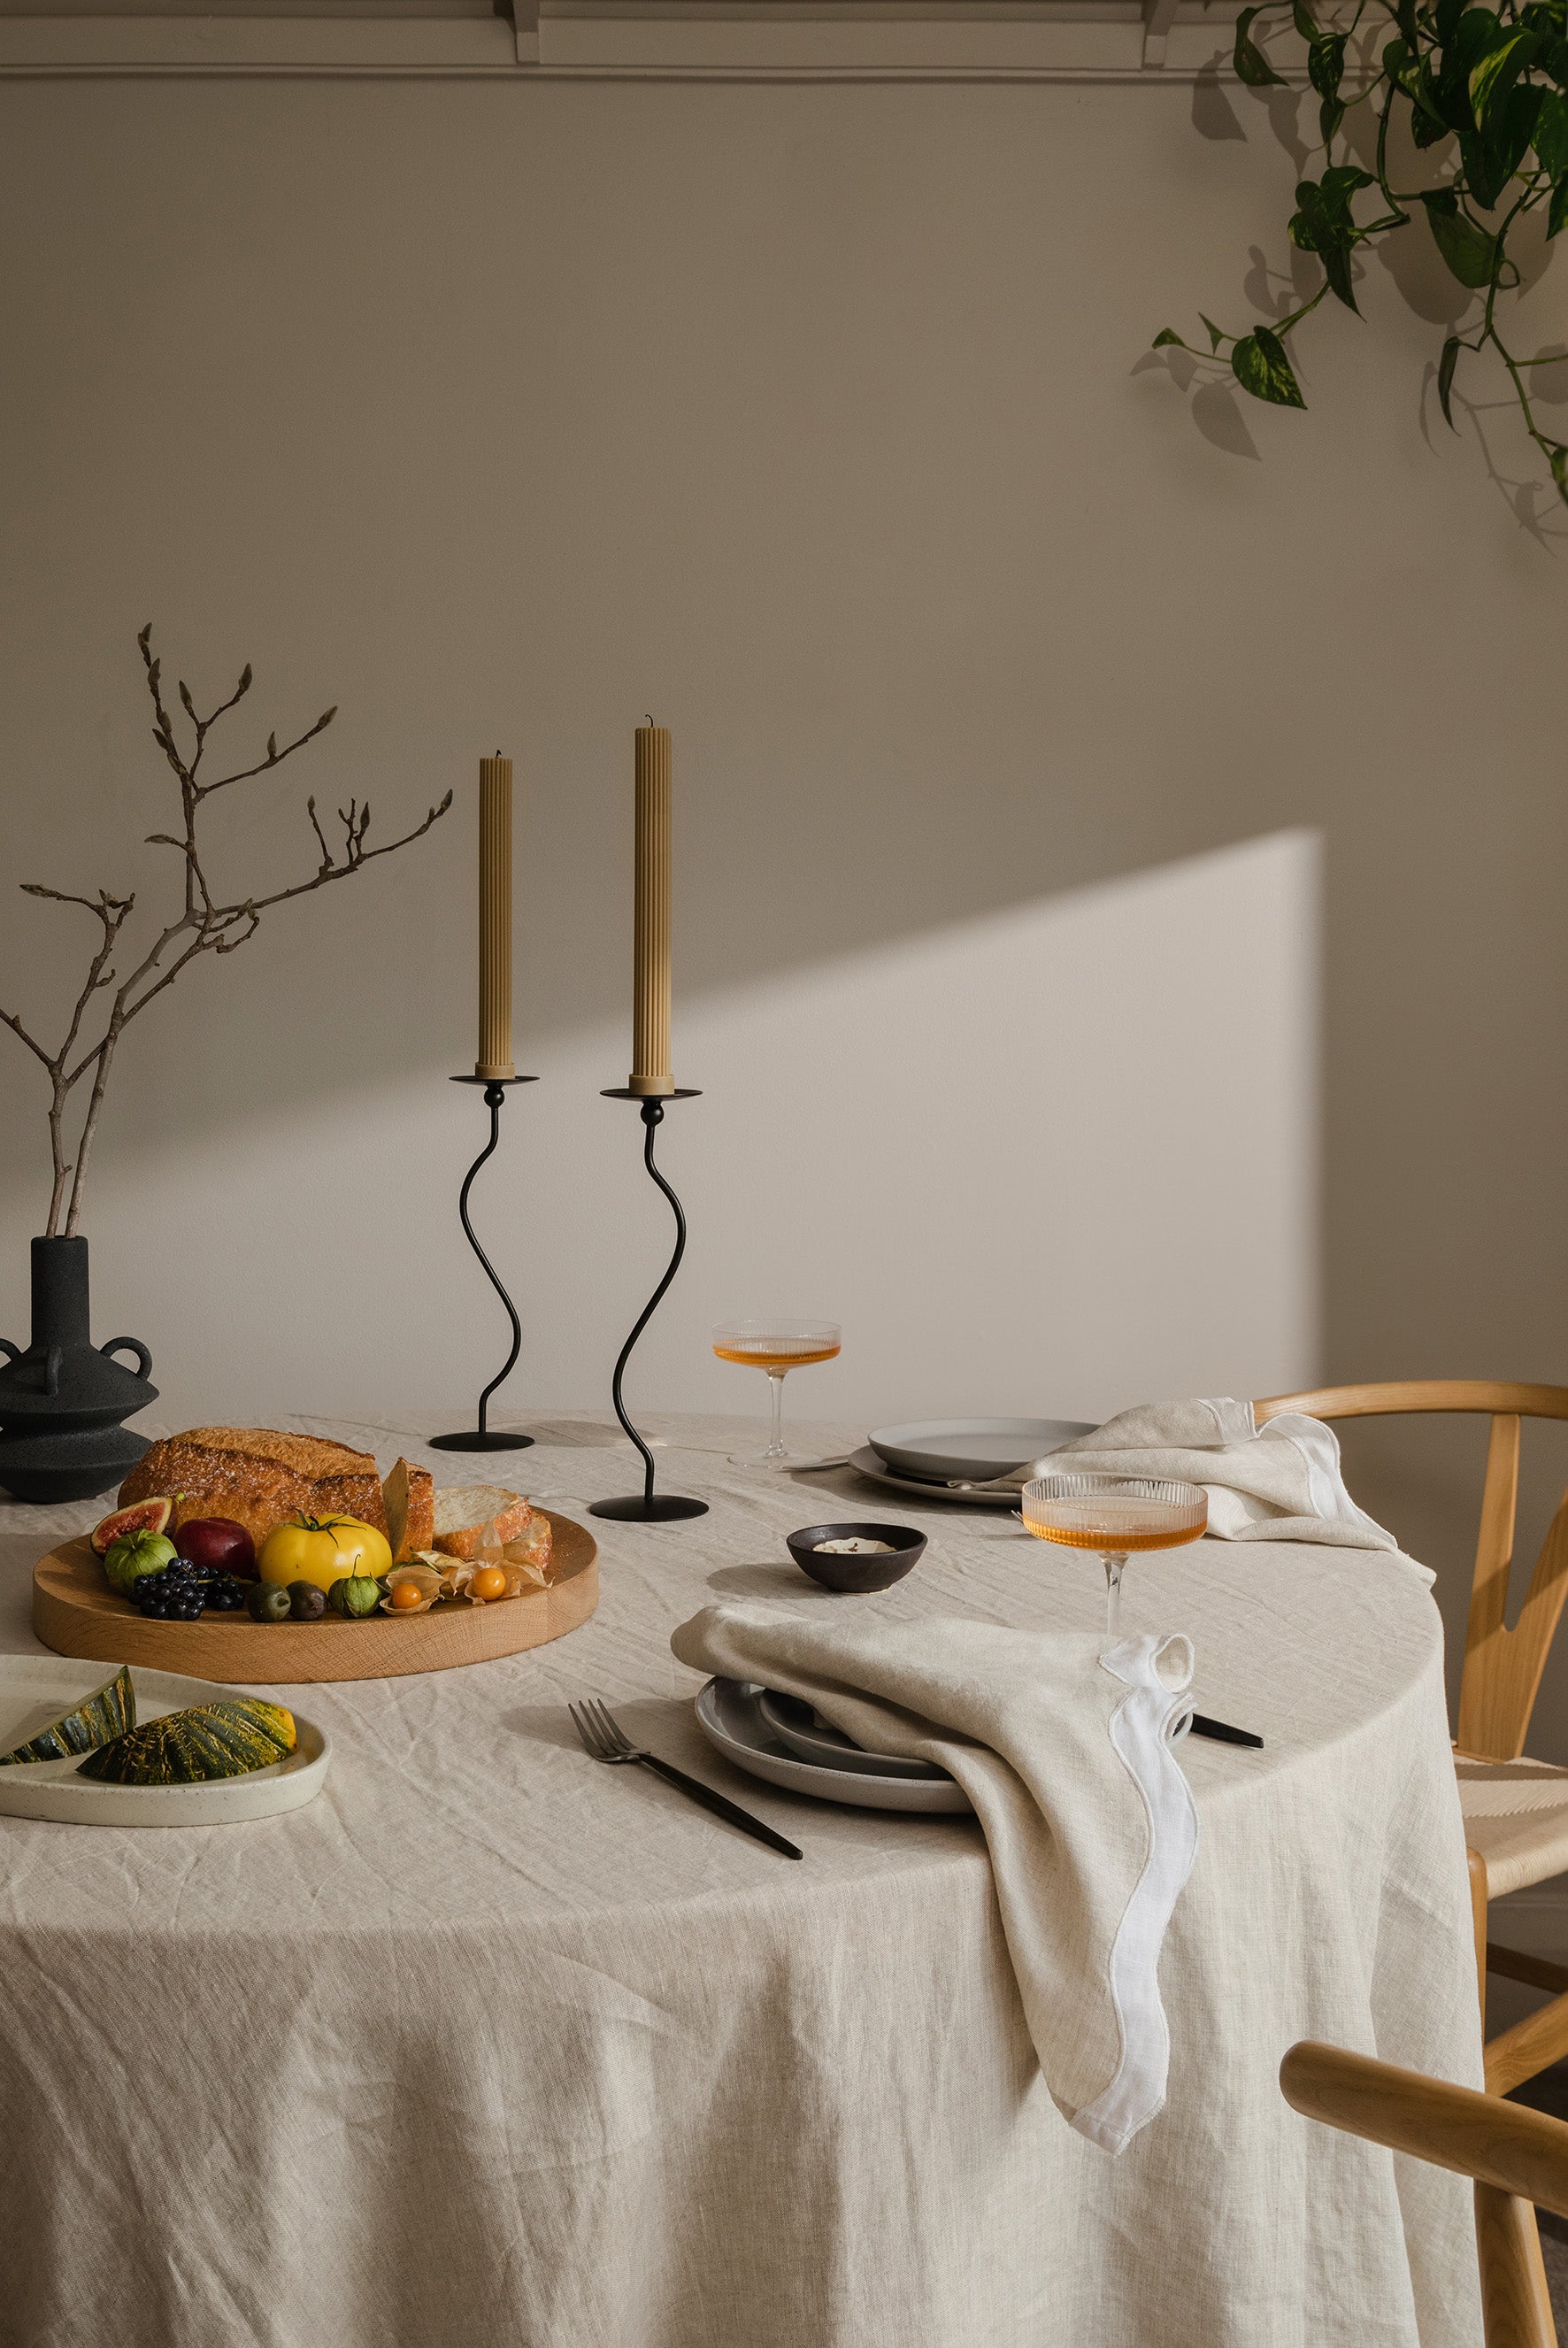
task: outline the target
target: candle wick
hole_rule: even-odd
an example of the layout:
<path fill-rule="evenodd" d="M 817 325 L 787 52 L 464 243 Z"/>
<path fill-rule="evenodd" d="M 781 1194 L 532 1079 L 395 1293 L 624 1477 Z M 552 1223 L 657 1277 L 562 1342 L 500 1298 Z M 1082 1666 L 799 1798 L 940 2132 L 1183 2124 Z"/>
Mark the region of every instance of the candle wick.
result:
<path fill-rule="evenodd" d="M 655 721 L 651 713 L 646 713 L 648 724 L 651 727 L 655 726 Z"/>

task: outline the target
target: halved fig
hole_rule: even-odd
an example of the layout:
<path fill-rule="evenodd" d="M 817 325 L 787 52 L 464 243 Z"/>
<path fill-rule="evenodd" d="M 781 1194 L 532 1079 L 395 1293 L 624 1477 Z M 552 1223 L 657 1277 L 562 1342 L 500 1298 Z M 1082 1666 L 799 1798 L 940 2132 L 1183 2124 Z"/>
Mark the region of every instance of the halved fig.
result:
<path fill-rule="evenodd" d="M 97 1524 L 90 1536 L 91 1548 L 102 1558 L 115 1540 L 125 1535 L 146 1531 L 160 1534 L 166 1532 L 175 1503 L 170 1497 L 154 1497 L 118 1509 Z"/>

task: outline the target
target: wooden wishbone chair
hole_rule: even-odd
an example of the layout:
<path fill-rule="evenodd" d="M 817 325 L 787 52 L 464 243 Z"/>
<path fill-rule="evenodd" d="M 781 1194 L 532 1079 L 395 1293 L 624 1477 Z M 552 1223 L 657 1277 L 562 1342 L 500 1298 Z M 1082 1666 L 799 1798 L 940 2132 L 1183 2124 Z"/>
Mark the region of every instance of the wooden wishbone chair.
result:
<path fill-rule="evenodd" d="M 1487 2348 L 1558 2348 L 1541 2251 L 1534 2204 L 1568 2217 L 1568 2124 L 1520 2106 L 1327 2045 L 1303 2041 L 1287 2051 L 1280 2068 L 1281 2090 L 1295 2110 L 1329 2126 L 1475 2179 L 1475 2219 Z"/>
<path fill-rule="evenodd" d="M 1409 1413 L 1491 1414 L 1491 1434 L 1462 1669 L 1455 1757 L 1466 1828 L 1483 2023 L 1487 1970 L 1554 1993 L 1548 2003 L 1490 2042 L 1485 2049 L 1487 2090 L 1500 2096 L 1568 2054 L 1568 1969 L 1488 1941 L 1487 1901 L 1568 1870 L 1568 1769 L 1523 1757 L 1523 1746 L 1547 1655 L 1568 1593 L 1568 1492 L 1564 1495 L 1542 1547 L 1517 1622 L 1509 1630 L 1505 1614 L 1514 1536 L 1522 1417 L 1568 1419 L 1568 1387 L 1488 1381 L 1428 1381 L 1331 1388 L 1257 1401 L 1253 1407 L 1259 1424 L 1289 1410 L 1325 1419 Z"/>

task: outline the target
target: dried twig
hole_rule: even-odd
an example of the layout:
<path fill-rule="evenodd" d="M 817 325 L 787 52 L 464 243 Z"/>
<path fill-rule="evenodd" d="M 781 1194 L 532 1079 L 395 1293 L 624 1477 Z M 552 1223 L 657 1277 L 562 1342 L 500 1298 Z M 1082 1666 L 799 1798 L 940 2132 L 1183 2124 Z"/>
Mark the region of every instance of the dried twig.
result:
<path fill-rule="evenodd" d="M 315 738 L 336 716 L 335 705 L 282 748 L 270 733 L 264 759 L 206 782 L 199 775 L 211 729 L 250 690 L 253 673 L 247 664 L 232 694 L 202 718 L 183 679 L 178 682 L 179 699 L 195 739 L 190 753 L 182 753 L 163 696 L 160 662 L 151 654 L 151 623 L 138 637 L 155 716 L 154 737 L 179 783 L 181 829 L 149 835 L 149 844 L 168 845 L 180 855 L 183 868 L 183 909 L 155 936 L 135 967 L 122 980 L 109 963 L 136 899 L 100 891 L 91 899 L 33 883 L 21 884 L 27 894 L 86 909 L 100 922 L 101 933 L 64 1037 L 52 1053 L 28 1030 L 18 1014 L 0 1009 L 0 1017 L 44 1066 L 52 1085 L 49 1123 L 54 1179 L 46 1235 L 57 1236 L 64 1210 L 66 1237 L 77 1232 L 88 1163 L 112 1061 L 125 1028 L 202 953 L 231 953 L 254 935 L 265 911 L 353 874 L 425 835 L 453 804 L 450 790 L 410 832 L 372 850 L 364 846 L 371 810 L 354 798 L 337 815 L 345 837 L 338 851 L 330 847 L 311 797 L 306 807 L 321 855 L 314 876 L 263 895 L 225 901 L 213 894 L 197 831 L 200 808 L 213 793 L 272 770 Z M 70 1094 L 91 1070 L 93 1079 L 72 1162 L 67 1160 L 65 1119 Z M 73 1062 L 94 996 L 113 987 L 98 1037 Z"/>

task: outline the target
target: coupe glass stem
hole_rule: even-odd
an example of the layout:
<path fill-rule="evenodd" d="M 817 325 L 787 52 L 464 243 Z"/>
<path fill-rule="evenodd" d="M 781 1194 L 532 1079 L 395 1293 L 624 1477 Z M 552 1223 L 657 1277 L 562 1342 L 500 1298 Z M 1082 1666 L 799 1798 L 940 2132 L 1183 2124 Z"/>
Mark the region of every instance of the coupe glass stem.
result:
<path fill-rule="evenodd" d="M 1128 1555 L 1124 1553 L 1102 1553 L 1108 1588 L 1107 1616 L 1107 1634 L 1114 1638 L 1120 1632 L 1122 1580 Z"/>
<path fill-rule="evenodd" d="M 785 1371 L 771 1369 L 767 1374 L 771 1390 L 771 1421 L 769 1444 L 764 1457 L 766 1464 L 778 1464 L 787 1457 L 782 1432 L 782 1406 Z"/>

